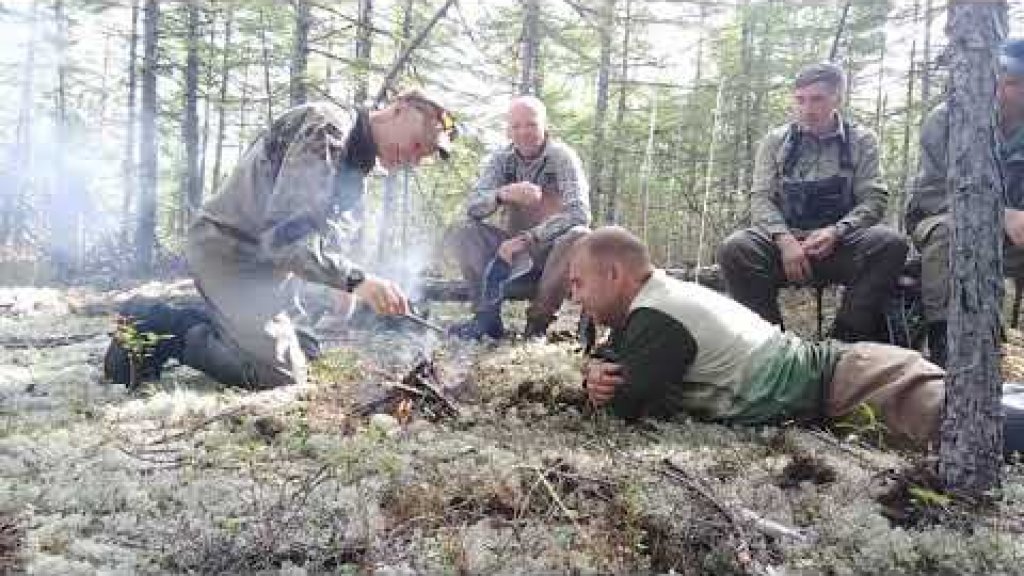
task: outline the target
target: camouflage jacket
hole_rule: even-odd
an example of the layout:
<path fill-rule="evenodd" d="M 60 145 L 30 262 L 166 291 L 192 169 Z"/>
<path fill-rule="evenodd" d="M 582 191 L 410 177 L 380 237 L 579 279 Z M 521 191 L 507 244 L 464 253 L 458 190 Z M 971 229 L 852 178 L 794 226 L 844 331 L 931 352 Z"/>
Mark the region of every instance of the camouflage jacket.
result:
<path fill-rule="evenodd" d="M 949 113 L 946 104 L 941 104 L 930 112 L 921 127 L 920 140 L 920 153 L 917 172 L 908 182 L 906 214 L 906 230 L 913 231 L 918 224 L 927 217 L 948 213 L 949 207 L 947 190 L 948 168 Z M 1003 172 L 1005 205 L 1009 208 L 1024 209 L 1024 127 L 1010 139 L 999 142 L 997 150 Z"/>
<path fill-rule="evenodd" d="M 824 179 L 841 173 L 840 162 L 841 145 L 844 140 L 849 142 L 852 167 L 852 189 L 855 206 L 836 223 L 850 230 L 875 225 L 882 217 L 888 204 L 888 192 L 882 180 L 877 139 L 873 132 L 851 123 L 849 134 L 843 129 L 844 123 L 837 115 L 839 129 L 829 135 L 819 136 L 803 133 L 792 173 L 794 178 L 810 181 Z M 789 124 L 772 129 L 760 142 L 756 156 L 751 193 L 751 217 L 753 225 L 762 229 L 766 234 L 773 235 L 789 231 L 781 210 L 782 178 L 783 164 L 791 128 Z"/>
<path fill-rule="evenodd" d="M 503 208 L 504 216 L 503 228 L 512 233 L 529 231 L 536 243 L 542 246 L 548 245 L 575 225 L 588 225 L 590 220 L 589 187 L 582 163 L 574 150 L 563 142 L 548 139 L 539 157 L 528 160 L 517 153 L 512 145 L 508 145 L 493 153 L 485 160 L 480 177 L 467 203 L 467 212 L 470 218 L 483 220 Z M 498 190 L 505 185 L 519 182 L 531 182 L 541 187 L 543 194 L 541 202 L 534 206 L 522 207 L 500 204 L 497 197 Z"/>
<path fill-rule="evenodd" d="M 332 218 L 353 207 L 363 194 L 365 176 L 375 164 L 376 147 L 370 131 L 368 113 L 343 109 L 327 102 L 302 105 L 285 112 L 248 149 L 218 193 L 203 205 L 200 218 L 213 224 L 236 245 L 231 257 L 241 261 L 265 263 L 281 271 L 291 272 L 308 280 L 343 289 L 351 264 L 342 256 L 327 249 L 323 234 L 330 231 Z"/>

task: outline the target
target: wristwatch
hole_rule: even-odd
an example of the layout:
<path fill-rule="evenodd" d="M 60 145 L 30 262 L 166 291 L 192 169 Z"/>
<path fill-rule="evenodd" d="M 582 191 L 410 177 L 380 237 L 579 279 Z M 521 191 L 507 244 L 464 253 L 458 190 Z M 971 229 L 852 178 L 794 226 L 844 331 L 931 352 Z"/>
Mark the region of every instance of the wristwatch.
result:
<path fill-rule="evenodd" d="M 345 286 L 345 290 L 350 293 L 354 291 L 357 287 L 363 283 L 366 278 L 364 271 L 358 268 L 352 268 L 346 276 Z"/>
<path fill-rule="evenodd" d="M 832 225 L 836 231 L 837 240 L 841 240 L 852 230 L 852 226 L 847 222 L 838 222 Z"/>

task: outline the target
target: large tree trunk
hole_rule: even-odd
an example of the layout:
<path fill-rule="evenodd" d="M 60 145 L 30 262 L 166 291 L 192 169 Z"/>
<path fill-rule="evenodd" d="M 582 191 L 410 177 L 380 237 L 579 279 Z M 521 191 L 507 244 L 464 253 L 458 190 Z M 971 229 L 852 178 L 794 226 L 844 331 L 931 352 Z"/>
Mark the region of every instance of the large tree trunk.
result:
<path fill-rule="evenodd" d="M 599 24 L 600 52 L 594 120 L 594 136 L 590 172 L 591 214 L 594 222 L 599 221 L 603 194 L 604 154 L 606 130 L 606 123 L 609 95 L 609 83 L 611 67 L 612 37 L 614 29 L 614 19 L 616 0 L 604 0 L 601 6 L 601 20 Z"/>
<path fill-rule="evenodd" d="M 157 205 L 156 201 L 157 185 L 157 161 L 158 157 L 156 116 L 157 112 L 157 58 L 159 15 L 159 0 L 146 0 L 144 12 L 143 41 L 144 49 L 142 80 L 141 138 L 140 147 L 140 193 L 136 239 L 136 258 L 139 271 L 143 273 L 152 273 L 153 258 L 156 242 Z"/>
<path fill-rule="evenodd" d="M 625 9 L 625 19 L 623 25 L 623 46 L 619 84 L 620 89 L 618 99 L 615 122 L 616 128 L 616 134 L 623 135 L 623 124 L 626 107 L 626 92 L 628 88 L 629 59 L 630 47 L 631 16 L 632 0 L 626 0 Z M 605 214 L 605 223 L 615 224 L 619 223 L 618 196 L 620 180 L 621 156 L 621 147 L 617 146 L 612 158 L 612 172 Z"/>
<path fill-rule="evenodd" d="M 353 103 L 357 106 L 366 105 L 369 92 L 369 72 L 371 65 L 373 0 L 358 0 L 357 32 L 354 57 L 357 68 L 356 76 L 354 83 Z"/>
<path fill-rule="evenodd" d="M 226 104 L 230 73 L 230 62 L 229 57 L 233 27 L 233 12 L 229 6 L 225 17 L 221 75 L 218 99 L 218 121 L 211 186 L 211 193 L 215 193 L 220 184 L 226 123 Z"/>
<path fill-rule="evenodd" d="M 940 472 L 948 489 L 977 496 L 1000 485 L 1003 446 L 999 344 L 1001 303 L 1003 294 L 1002 256 L 1003 184 L 993 145 L 994 123 L 994 95 L 997 65 L 997 50 L 1007 31 L 1007 7 L 1005 2 L 978 3 L 961 0 L 950 5 L 947 29 L 952 53 L 950 66 L 948 179 L 953 227 L 951 255 L 952 283 L 948 328 L 948 368 L 946 380 L 946 403 L 940 443 Z"/>
<path fill-rule="evenodd" d="M 294 42 L 293 47 L 290 83 L 290 99 L 292 107 L 307 102 L 307 64 L 309 48 L 308 43 L 309 32 L 311 24 L 310 6 L 307 0 L 294 0 L 295 16 Z"/>
<path fill-rule="evenodd" d="M 192 218 L 198 210 L 202 200 L 202 190 L 199 186 L 199 161 L 198 89 L 199 73 L 199 58 L 198 54 L 199 32 L 199 9 L 196 0 L 188 0 L 186 7 L 187 18 L 186 29 L 186 64 L 185 71 L 184 112 L 182 126 L 182 137 L 185 148 L 185 163 L 181 180 L 181 203 L 177 225 L 177 233 L 183 234 Z"/>
<path fill-rule="evenodd" d="M 540 95 L 540 14 L 539 0 L 524 0 L 523 25 L 521 47 L 521 61 L 520 65 L 521 71 L 519 93 L 524 94 Z"/>
<path fill-rule="evenodd" d="M 139 0 L 132 0 L 131 22 L 131 34 L 129 42 L 128 85 L 128 93 L 127 112 L 125 124 L 125 144 L 122 171 L 123 189 L 122 212 L 122 237 L 127 242 L 131 237 L 131 212 L 132 200 L 136 192 L 136 133 L 137 57 Z"/>

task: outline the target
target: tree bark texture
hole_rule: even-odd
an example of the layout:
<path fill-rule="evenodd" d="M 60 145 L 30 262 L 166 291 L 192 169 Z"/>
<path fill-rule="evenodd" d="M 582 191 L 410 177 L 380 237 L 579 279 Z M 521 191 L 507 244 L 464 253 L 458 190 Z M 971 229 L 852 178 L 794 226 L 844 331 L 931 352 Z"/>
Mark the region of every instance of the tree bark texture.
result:
<path fill-rule="evenodd" d="M 1005 2 L 980 3 L 963 1 L 950 4 L 948 27 L 952 55 L 950 65 L 948 181 L 953 225 L 950 257 L 952 276 L 948 330 L 948 354 L 945 414 L 941 429 L 940 473 L 948 489 L 978 495 L 999 485 L 1002 459 L 1001 377 L 999 347 L 1001 302 L 1003 294 L 1002 258 L 1003 186 L 995 153 L 994 96 L 997 67 L 997 50 L 1007 31 L 1007 8 Z"/>

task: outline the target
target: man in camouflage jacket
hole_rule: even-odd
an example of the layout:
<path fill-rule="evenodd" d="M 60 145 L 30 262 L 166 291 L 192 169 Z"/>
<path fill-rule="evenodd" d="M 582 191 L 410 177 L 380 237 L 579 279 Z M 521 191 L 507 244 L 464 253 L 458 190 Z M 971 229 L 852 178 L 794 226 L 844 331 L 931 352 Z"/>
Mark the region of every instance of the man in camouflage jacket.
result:
<path fill-rule="evenodd" d="M 330 230 L 332 218 L 351 208 L 363 194 L 363 180 L 378 160 L 385 169 L 414 164 L 436 152 L 446 157 L 453 123 L 448 111 L 417 90 L 400 94 L 392 104 L 378 111 L 350 110 L 325 102 L 302 105 L 286 111 L 249 148 L 219 192 L 206 203 L 188 233 L 186 255 L 198 288 L 210 308 L 213 322 L 193 325 L 185 333 L 181 361 L 226 384 L 263 388 L 306 381 L 306 358 L 287 310 L 292 300 L 285 281 L 292 275 L 356 295 L 381 314 L 400 314 L 409 311 L 406 298 L 394 283 L 367 273 L 326 247 L 322 234 Z"/>
<path fill-rule="evenodd" d="M 921 150 L 917 172 L 908 184 L 908 201 L 905 225 L 922 257 L 922 298 L 928 329 L 929 349 L 933 363 L 946 365 L 946 324 L 950 284 L 950 230 L 947 182 L 948 160 L 947 156 L 949 116 L 947 106 L 943 102 L 928 115 L 921 128 L 920 141 Z M 1009 277 L 1024 278 L 1024 39 L 1004 43 L 1000 57 L 1000 74 L 997 82 L 998 128 L 995 135 L 997 150 L 1003 169 L 1005 195 L 1004 228 L 1006 240 L 1004 255 L 1004 272 Z"/>

